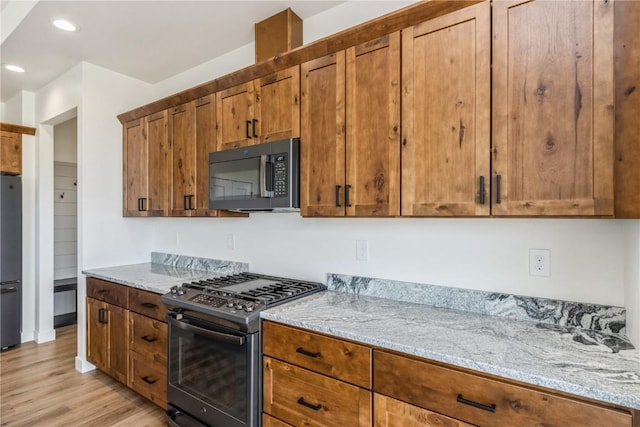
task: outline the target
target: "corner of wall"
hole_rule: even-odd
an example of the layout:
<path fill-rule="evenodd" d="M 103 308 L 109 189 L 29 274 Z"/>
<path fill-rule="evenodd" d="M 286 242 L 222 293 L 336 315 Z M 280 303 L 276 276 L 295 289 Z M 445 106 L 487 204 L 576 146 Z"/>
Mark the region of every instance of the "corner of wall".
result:
<path fill-rule="evenodd" d="M 629 220 L 625 227 L 627 227 L 626 233 L 625 268 L 625 306 L 627 310 L 627 336 L 636 347 L 640 349 L 640 220 Z"/>

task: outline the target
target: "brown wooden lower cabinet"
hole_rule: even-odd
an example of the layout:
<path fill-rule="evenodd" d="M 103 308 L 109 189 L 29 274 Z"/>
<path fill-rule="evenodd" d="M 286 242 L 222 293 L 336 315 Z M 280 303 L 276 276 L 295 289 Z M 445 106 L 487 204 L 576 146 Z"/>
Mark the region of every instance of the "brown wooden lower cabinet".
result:
<path fill-rule="evenodd" d="M 387 352 L 374 350 L 374 391 L 478 426 L 511 426 L 526 427 L 531 426 L 560 427 L 572 426 L 617 427 L 632 427 L 632 418 L 631 413 L 521 386 L 434 364 L 430 362 Z"/>
<path fill-rule="evenodd" d="M 473 427 L 473 425 L 409 404 L 389 397 L 374 393 L 374 427 Z"/>
<path fill-rule="evenodd" d="M 88 297 L 87 302 L 87 360 L 94 364 L 97 368 L 108 374 L 123 384 L 127 384 L 128 372 L 128 362 L 127 355 L 129 351 L 128 344 L 128 310 L 118 306 Z"/>
<path fill-rule="evenodd" d="M 262 427 L 294 427 L 289 424 L 283 422 L 266 414 L 263 414 L 262 419 Z"/>
<path fill-rule="evenodd" d="M 354 426 L 362 427 L 371 426 L 371 392 L 366 390 L 320 374 L 264 356 L 264 372 L 263 397 L 264 411 L 280 419 L 295 425 L 307 425 L 332 427 L 337 426 Z"/>
<path fill-rule="evenodd" d="M 449 427 L 541 427 L 640 427 L 640 412 L 571 396 L 567 394 L 518 383 L 412 356 L 379 349 L 306 330 L 265 321 L 263 325 L 263 412 L 263 425 L 267 427 L 302 426 Z M 369 376 L 361 374 L 368 369 Z"/>
<path fill-rule="evenodd" d="M 330 377 L 365 388 L 371 389 L 371 348 L 343 340 L 270 322 L 263 322 L 263 352 L 270 356 Z"/>
<path fill-rule="evenodd" d="M 167 400 L 167 346 L 168 332 L 166 323 L 132 312 L 129 319 L 130 353 L 129 387 L 166 410 Z"/>
<path fill-rule="evenodd" d="M 130 366 L 129 387 L 146 398 L 164 409 L 167 409 L 167 381 L 166 366 L 158 363 L 150 363 L 146 356 L 135 353 L 131 353 L 130 358 Z"/>
<path fill-rule="evenodd" d="M 160 295 L 150 292 L 87 276 L 87 360 L 95 365 L 100 370 L 108 374 L 165 410 L 167 406 L 167 343 L 168 337 L 167 324 L 163 321 L 166 308 L 160 301 Z"/>

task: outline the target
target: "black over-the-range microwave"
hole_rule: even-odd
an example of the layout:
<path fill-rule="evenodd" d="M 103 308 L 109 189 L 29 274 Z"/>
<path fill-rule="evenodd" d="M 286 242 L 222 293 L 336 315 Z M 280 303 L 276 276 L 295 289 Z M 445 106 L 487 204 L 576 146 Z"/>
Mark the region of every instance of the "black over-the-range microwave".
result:
<path fill-rule="evenodd" d="M 237 211 L 299 211 L 299 183 L 300 139 L 295 138 L 209 153 L 209 208 Z"/>

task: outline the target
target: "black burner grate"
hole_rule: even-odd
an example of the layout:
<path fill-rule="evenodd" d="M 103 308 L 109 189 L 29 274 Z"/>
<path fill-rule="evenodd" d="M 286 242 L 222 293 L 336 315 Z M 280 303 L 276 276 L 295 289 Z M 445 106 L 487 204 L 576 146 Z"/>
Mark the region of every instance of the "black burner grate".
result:
<path fill-rule="evenodd" d="M 181 285 L 185 288 L 195 289 L 205 293 L 220 295 L 261 302 L 266 306 L 279 302 L 303 296 L 307 294 L 326 289 L 325 286 L 319 283 L 301 281 L 250 273 L 241 273 L 232 275 L 196 281 Z M 253 281 L 258 279 L 262 279 L 274 282 L 273 284 L 264 285 L 256 284 L 256 288 L 246 289 L 236 292 L 225 288 Z M 202 303 L 211 306 L 215 306 L 218 301 L 214 301 L 213 297 L 206 297 L 203 293 L 197 298 L 192 299 L 193 302 Z"/>

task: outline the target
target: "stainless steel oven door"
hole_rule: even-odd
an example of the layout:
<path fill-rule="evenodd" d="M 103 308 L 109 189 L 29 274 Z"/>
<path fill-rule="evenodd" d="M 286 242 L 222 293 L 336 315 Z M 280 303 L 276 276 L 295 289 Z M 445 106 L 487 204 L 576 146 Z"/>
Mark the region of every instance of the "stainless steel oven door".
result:
<path fill-rule="evenodd" d="M 260 403 L 259 389 L 261 372 L 259 334 L 247 334 L 237 330 L 229 329 L 195 316 L 190 316 L 186 313 L 178 316 L 170 312 L 167 317 L 169 325 L 168 380 L 168 399 L 170 404 L 206 424 L 213 427 L 253 427 L 259 425 Z"/>

